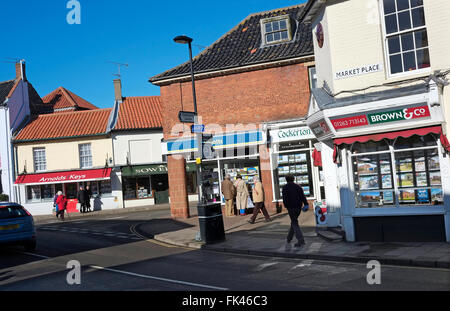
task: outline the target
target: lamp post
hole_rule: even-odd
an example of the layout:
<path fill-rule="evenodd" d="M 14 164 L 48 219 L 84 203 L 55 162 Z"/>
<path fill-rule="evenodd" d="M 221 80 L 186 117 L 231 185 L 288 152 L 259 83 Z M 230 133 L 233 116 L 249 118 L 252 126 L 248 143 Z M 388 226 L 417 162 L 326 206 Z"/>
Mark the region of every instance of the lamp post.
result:
<path fill-rule="evenodd" d="M 185 35 L 181 35 L 174 38 L 174 42 L 182 44 L 188 44 L 189 50 L 190 66 L 192 85 L 193 100 L 195 116 L 195 120 L 194 124 L 197 125 L 198 123 L 198 115 L 196 95 L 195 84 L 195 79 L 193 66 L 192 51 L 192 47 L 191 42 L 192 44 L 193 39 Z M 202 195 L 201 174 L 201 164 L 197 163 L 197 175 L 198 197 L 198 205 L 203 203 Z M 196 133 L 197 143 L 198 148 L 197 157 L 200 161 L 203 157 L 202 142 L 202 133 Z"/>

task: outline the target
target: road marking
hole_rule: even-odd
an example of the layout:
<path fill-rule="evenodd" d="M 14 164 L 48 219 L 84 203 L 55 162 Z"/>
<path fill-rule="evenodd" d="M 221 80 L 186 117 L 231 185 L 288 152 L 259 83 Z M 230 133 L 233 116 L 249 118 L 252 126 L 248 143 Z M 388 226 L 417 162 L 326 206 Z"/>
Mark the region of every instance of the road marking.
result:
<path fill-rule="evenodd" d="M 303 267 L 307 267 L 311 266 L 314 261 L 312 260 L 305 260 L 303 261 L 299 264 L 290 269 L 291 271 L 296 269 L 299 268 Z"/>
<path fill-rule="evenodd" d="M 260 271 L 264 270 L 264 269 L 274 265 L 278 264 L 278 262 L 273 262 L 271 263 L 267 263 L 259 265 L 256 269 L 256 271 Z"/>
<path fill-rule="evenodd" d="M 179 246 L 177 246 L 166 243 L 152 239 L 148 239 L 148 238 L 140 234 L 136 231 L 136 227 L 141 224 L 136 224 L 130 227 L 130 231 L 135 235 L 139 237 L 147 242 L 155 244 L 168 248 L 181 248 L 191 250 L 190 248 Z"/>
<path fill-rule="evenodd" d="M 33 253 L 25 252 L 20 252 L 18 253 L 25 254 L 31 256 L 32 256 L 44 259 L 50 259 L 51 257 L 46 256 Z"/>
<path fill-rule="evenodd" d="M 90 267 L 94 269 L 101 270 L 123 274 L 138 277 L 149 279 L 172 283 L 185 285 L 204 288 L 216 290 L 226 291 L 230 289 L 225 288 L 207 285 L 201 284 L 182 281 L 152 276 L 139 274 L 130 272 L 113 269 L 97 266 L 91 265 Z"/>

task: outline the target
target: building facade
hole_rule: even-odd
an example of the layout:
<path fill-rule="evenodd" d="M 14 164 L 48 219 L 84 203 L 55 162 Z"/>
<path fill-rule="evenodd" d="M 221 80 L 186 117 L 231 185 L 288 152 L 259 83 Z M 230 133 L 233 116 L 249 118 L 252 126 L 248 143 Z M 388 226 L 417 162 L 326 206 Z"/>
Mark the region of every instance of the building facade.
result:
<path fill-rule="evenodd" d="M 52 213 L 54 194 L 62 190 L 69 200 L 68 207 L 68 213 L 77 211 L 77 194 L 80 187 L 89 185 L 93 194 L 91 205 L 94 210 L 114 209 L 123 207 L 122 189 L 118 170 L 114 166 L 114 156 L 111 136 L 108 127 L 112 109 L 97 109 L 90 111 L 81 111 L 49 114 L 36 117 L 14 137 L 14 145 L 17 151 L 16 164 L 16 179 L 15 183 L 19 194 L 18 203 L 22 204 L 34 215 L 46 215 Z"/>
<path fill-rule="evenodd" d="M 349 0 L 317 1 L 310 0 L 298 17 L 300 21 L 311 23 L 316 61 L 317 87 L 313 88 L 307 123 L 319 142 L 323 159 L 324 182 L 328 210 L 329 226 L 343 226 L 348 241 L 450 241 L 449 165 L 448 157 L 449 145 L 446 136 L 448 132 L 448 108 L 449 94 L 447 78 L 450 62 L 447 56 L 450 45 L 450 37 L 441 35 L 450 33 L 447 21 L 450 16 L 450 5 L 447 1 L 407 0 L 386 0 L 372 1 L 369 7 L 365 1 Z"/>
<path fill-rule="evenodd" d="M 265 204 L 271 211 L 281 207 L 279 194 L 280 178 L 286 171 L 278 169 L 279 149 L 273 150 L 281 143 L 277 141 L 272 142 L 270 132 L 282 128 L 291 132 L 305 126 L 310 94 L 309 73 L 314 66 L 311 34 L 310 27 L 296 21 L 297 14 L 303 9 L 303 5 L 290 7 L 251 15 L 193 59 L 199 120 L 205 127 L 205 132 L 208 136 L 215 152 L 202 162 L 203 180 L 209 184 L 207 198 L 209 202 L 224 202 L 221 193 L 221 182 L 227 173 L 234 177 L 239 173 L 251 187 L 254 176 L 260 175 L 265 189 Z M 190 172 L 189 166 L 195 168 L 195 153 L 198 144 L 191 132 L 190 124 L 179 123 L 178 111 L 194 111 L 189 62 L 151 78 L 150 82 L 161 87 L 164 139 L 163 154 L 167 155 L 172 217 L 189 217 L 189 200 L 196 200 L 196 172 Z M 310 164 L 311 135 L 299 135 L 297 139 L 292 136 L 297 145 L 293 150 L 299 150 L 298 154 L 292 153 L 292 163 L 285 161 L 289 170 L 298 171 L 299 182 L 303 179 L 304 186 L 313 185 L 318 174 L 311 172 L 315 169 Z M 316 198 L 312 190 L 310 199 Z"/>

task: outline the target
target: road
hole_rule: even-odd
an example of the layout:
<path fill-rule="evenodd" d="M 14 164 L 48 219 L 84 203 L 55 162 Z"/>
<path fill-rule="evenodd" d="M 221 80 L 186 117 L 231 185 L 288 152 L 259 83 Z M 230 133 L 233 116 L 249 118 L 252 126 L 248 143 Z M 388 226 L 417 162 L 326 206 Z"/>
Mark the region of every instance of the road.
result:
<path fill-rule="evenodd" d="M 414 267 L 381 266 L 381 284 L 368 285 L 367 280 L 368 268 L 362 264 L 273 258 L 220 253 L 202 250 L 195 250 L 169 245 L 144 237 L 139 230 L 139 225 L 148 222 L 161 226 L 168 212 L 163 210 L 151 212 L 132 212 L 124 214 L 96 216 L 65 222 L 50 221 L 37 223 L 38 249 L 32 253 L 27 253 L 21 248 L 0 248 L 0 289 L 4 291 L 52 291 L 56 290 L 79 291 L 261 291 L 296 291 L 351 290 L 364 291 L 397 290 L 418 290 L 437 291 L 450 289 L 450 270 Z M 76 266 L 67 266 L 69 262 L 80 262 L 80 284 L 69 285 L 68 280 L 76 281 Z"/>

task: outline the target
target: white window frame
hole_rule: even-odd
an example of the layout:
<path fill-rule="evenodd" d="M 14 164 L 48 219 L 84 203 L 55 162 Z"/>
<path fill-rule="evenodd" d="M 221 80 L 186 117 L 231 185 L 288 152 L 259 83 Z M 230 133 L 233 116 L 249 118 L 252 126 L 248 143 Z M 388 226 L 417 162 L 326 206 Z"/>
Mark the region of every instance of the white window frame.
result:
<path fill-rule="evenodd" d="M 406 33 L 413 33 L 417 31 L 424 30 L 428 32 L 426 20 L 424 26 L 416 27 L 412 25 L 411 29 L 396 32 L 388 35 L 386 30 L 385 19 L 384 2 L 383 0 L 379 0 L 380 16 L 380 21 L 382 29 L 383 41 L 387 78 L 397 78 L 405 76 L 418 75 L 431 72 L 431 63 L 430 42 L 428 42 L 428 49 L 430 60 L 430 67 L 426 68 L 418 69 L 410 71 L 401 71 L 403 72 L 393 74 L 391 73 L 390 58 L 388 42 L 388 37 L 399 36 Z M 417 67 L 417 56 L 416 52 L 415 39 L 414 42 L 414 50 L 416 65 Z M 402 58 L 402 67 L 403 65 L 403 52 L 399 52 Z M 422 7 L 425 9 L 425 2 Z M 409 8 L 410 14 L 413 11 Z M 396 14 L 400 11 L 395 11 L 397 12 L 393 14 Z M 401 38 L 400 40 L 400 47 L 401 45 Z M 403 10 L 402 12 L 407 10 Z M 411 19 L 412 22 L 412 16 Z"/>
<path fill-rule="evenodd" d="M 34 172 L 44 172 L 47 170 L 46 159 L 46 151 L 45 147 L 36 147 L 38 148 L 33 148 L 33 158 Z M 39 155 L 38 153 L 43 153 Z"/>
<path fill-rule="evenodd" d="M 262 19 L 260 21 L 262 44 L 264 46 L 268 46 L 276 44 L 292 41 L 293 37 L 291 25 L 290 16 L 288 15 L 281 15 L 283 16 L 279 16 Z M 286 22 L 287 27 L 288 37 L 287 39 L 282 39 L 281 36 L 281 32 L 282 32 L 286 30 L 275 31 L 267 33 L 265 25 L 272 22 L 276 21 L 280 21 L 281 20 L 285 20 Z M 280 40 L 268 42 L 266 40 L 266 35 L 270 33 L 277 33 L 275 32 L 280 32 Z"/>
<path fill-rule="evenodd" d="M 83 144 L 79 144 L 79 156 L 80 168 L 82 169 L 91 168 L 93 167 L 91 143 L 87 143 Z M 89 146 L 88 151 L 89 151 L 88 154 L 82 154 L 82 148 L 85 146 Z M 89 161 L 85 162 L 85 158 L 89 159 L 87 160 Z"/>

